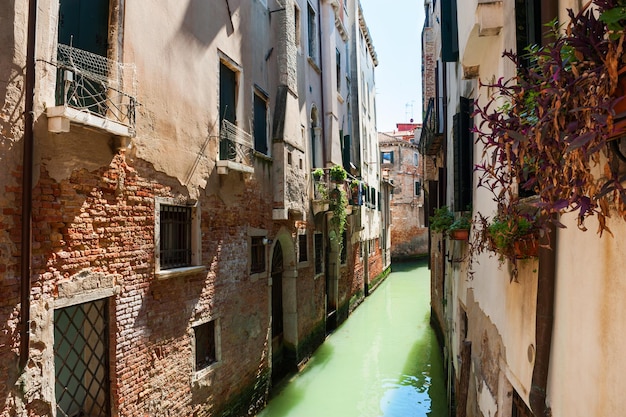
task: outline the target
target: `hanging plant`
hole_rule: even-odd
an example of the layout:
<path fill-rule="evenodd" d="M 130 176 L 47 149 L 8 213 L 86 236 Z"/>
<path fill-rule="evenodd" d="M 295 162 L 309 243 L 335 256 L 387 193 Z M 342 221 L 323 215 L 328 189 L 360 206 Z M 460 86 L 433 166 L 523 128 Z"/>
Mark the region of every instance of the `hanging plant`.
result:
<path fill-rule="evenodd" d="M 330 191 L 330 209 L 333 215 L 330 220 L 330 224 L 332 228 L 336 233 L 335 236 L 341 238 L 345 229 L 346 225 L 347 214 L 346 210 L 348 203 L 345 191 L 341 188 L 335 188 Z"/>
<path fill-rule="evenodd" d="M 435 208 L 433 216 L 430 216 L 430 229 L 435 232 L 440 233 L 446 233 L 454 221 L 454 215 L 447 206 L 443 206 L 439 208 Z"/>
<path fill-rule="evenodd" d="M 512 215 L 524 191 L 531 191 L 537 195 L 536 207 L 539 211 L 536 222 L 541 228 L 548 220 L 563 228 L 556 215 L 566 212 L 576 212 L 580 230 L 586 230 L 585 221 L 591 216 L 596 216 L 599 224 L 598 233 L 610 232 L 606 222 L 611 207 L 617 208 L 621 216 L 626 218 L 626 190 L 623 185 L 626 178 L 609 162 L 612 156 L 607 145 L 615 133 L 616 122 L 615 105 L 625 98 L 616 95 L 620 70 L 624 63 L 624 15 L 615 12 L 623 2 L 616 0 L 595 0 L 576 15 L 570 10 L 570 22 L 564 35 L 553 22 L 551 29 L 551 39 L 545 46 L 529 48 L 524 54 L 531 64 L 527 67 L 522 66 L 518 55 L 510 51 L 503 54 L 518 66 L 517 76 L 509 80 L 499 80 L 486 86 L 495 91 L 485 106 L 478 106 L 474 114 L 480 121 L 474 129 L 479 142 L 483 145 L 483 160 L 475 167 L 479 173 L 479 186 L 490 190 L 501 212 Z"/>

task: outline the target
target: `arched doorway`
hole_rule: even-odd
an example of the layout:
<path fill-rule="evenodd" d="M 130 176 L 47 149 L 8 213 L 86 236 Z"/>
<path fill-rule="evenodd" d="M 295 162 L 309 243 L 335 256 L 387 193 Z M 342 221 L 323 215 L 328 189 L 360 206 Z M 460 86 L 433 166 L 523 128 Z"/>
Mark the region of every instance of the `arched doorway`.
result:
<path fill-rule="evenodd" d="M 273 253 L 271 268 L 272 285 L 271 294 L 272 309 L 271 313 L 272 317 L 272 380 L 277 381 L 287 373 L 284 348 L 284 321 L 283 298 L 283 276 L 284 268 L 282 248 L 280 242 L 276 242 Z"/>

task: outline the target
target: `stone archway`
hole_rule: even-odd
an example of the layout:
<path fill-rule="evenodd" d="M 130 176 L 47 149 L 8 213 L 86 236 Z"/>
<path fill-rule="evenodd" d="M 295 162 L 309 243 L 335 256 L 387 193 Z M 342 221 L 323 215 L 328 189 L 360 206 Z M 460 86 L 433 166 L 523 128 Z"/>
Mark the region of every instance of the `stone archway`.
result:
<path fill-rule="evenodd" d="M 271 287 L 270 292 L 271 296 L 272 336 L 272 378 L 276 380 L 290 371 L 297 369 L 298 355 L 297 356 L 298 334 L 297 289 L 297 275 L 295 246 L 290 233 L 286 229 L 280 231 L 272 249 L 271 278 Z"/>

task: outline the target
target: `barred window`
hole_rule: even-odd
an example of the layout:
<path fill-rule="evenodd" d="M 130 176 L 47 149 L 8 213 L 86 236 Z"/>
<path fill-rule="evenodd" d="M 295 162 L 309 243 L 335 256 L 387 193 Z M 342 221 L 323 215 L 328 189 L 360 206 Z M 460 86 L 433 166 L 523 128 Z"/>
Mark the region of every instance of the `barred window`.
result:
<path fill-rule="evenodd" d="M 192 225 L 192 207 L 186 206 L 179 206 L 162 204 L 160 207 L 160 269 L 167 269 L 191 266 L 192 249 L 191 240 L 192 233 L 191 229 Z"/>

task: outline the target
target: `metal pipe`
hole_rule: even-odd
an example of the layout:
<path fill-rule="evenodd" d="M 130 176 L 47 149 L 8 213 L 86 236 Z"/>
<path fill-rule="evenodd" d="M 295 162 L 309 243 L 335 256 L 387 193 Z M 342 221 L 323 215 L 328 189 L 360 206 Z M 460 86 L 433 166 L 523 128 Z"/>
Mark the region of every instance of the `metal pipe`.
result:
<path fill-rule="evenodd" d="M 549 370 L 553 328 L 556 264 L 556 229 L 554 225 L 550 224 L 548 232 L 540 238 L 538 275 L 536 317 L 536 351 L 529 400 L 532 412 L 536 416 L 551 417 L 551 411 L 546 402 L 547 386 Z"/>
<path fill-rule="evenodd" d="M 34 120 L 33 110 L 34 106 L 35 64 L 35 47 L 37 0 L 29 0 L 26 64 L 25 82 L 24 135 L 22 173 L 22 203 L 21 226 L 21 253 L 20 268 L 21 274 L 20 297 L 20 330 L 19 365 L 20 369 L 24 369 L 28 361 L 29 353 L 29 339 L 31 275 L 32 229 L 32 190 L 34 134 L 33 130 Z"/>

